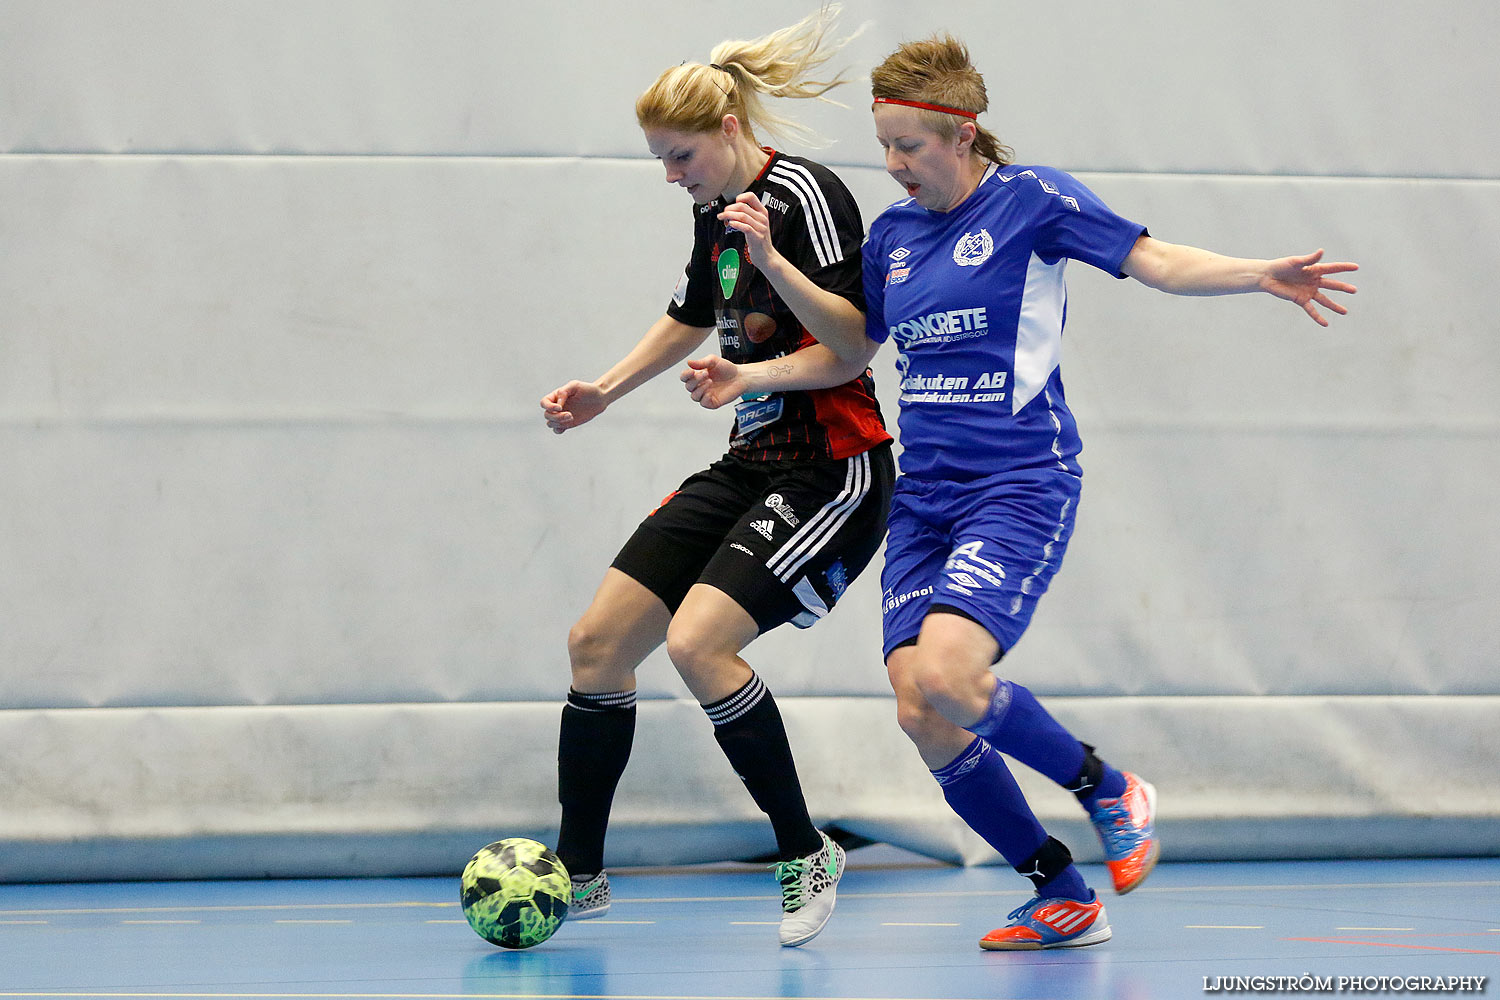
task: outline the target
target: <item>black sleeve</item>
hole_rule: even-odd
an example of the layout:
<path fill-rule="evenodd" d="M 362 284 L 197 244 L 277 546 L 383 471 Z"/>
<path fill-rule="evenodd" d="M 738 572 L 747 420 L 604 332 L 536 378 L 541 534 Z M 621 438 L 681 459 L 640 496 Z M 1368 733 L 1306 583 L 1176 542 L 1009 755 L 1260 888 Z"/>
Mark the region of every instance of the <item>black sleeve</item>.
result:
<path fill-rule="evenodd" d="M 818 286 L 846 298 L 862 312 L 866 310 L 862 281 L 862 248 L 864 229 L 859 209 L 851 193 L 833 173 L 823 168 L 813 172 L 817 191 L 802 191 L 803 197 L 793 199 L 776 248 Z"/>
<path fill-rule="evenodd" d="M 695 205 L 694 245 L 687 265 L 675 288 L 666 311 L 668 316 L 689 326 L 707 328 L 716 326 L 717 321 L 712 293 L 713 289 L 714 272 L 710 259 L 712 249 L 711 227 L 705 224 L 705 218 L 715 221 L 717 213 L 707 215 L 701 207 Z"/>

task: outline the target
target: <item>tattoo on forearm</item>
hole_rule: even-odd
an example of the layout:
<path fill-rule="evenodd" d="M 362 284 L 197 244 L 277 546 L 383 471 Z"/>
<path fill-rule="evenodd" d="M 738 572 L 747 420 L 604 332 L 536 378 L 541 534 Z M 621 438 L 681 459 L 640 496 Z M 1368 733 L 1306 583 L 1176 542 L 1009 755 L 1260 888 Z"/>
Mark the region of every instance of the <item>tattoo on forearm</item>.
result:
<path fill-rule="evenodd" d="M 772 379 L 776 379 L 791 374 L 793 370 L 794 366 L 789 364 L 778 366 L 770 366 L 767 370 L 767 376 Z"/>

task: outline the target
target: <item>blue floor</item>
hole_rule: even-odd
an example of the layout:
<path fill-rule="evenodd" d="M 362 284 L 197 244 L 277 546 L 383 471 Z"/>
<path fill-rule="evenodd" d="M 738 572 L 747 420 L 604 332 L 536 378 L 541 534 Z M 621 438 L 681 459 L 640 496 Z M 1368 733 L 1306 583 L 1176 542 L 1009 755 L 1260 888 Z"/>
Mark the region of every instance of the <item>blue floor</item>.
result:
<path fill-rule="evenodd" d="M 852 852 L 837 911 L 825 933 L 801 950 L 776 946 L 777 888 L 768 871 L 750 866 L 620 872 L 614 877 L 615 905 L 606 919 L 565 924 L 552 940 L 528 952 L 492 948 L 469 931 L 456 904 L 457 879 L 429 879 L 0 886 L 0 997 L 125 996 L 311 998 L 317 997 L 692 998 L 906 998 L 926 1000 L 1033 998 L 1168 998 L 1251 992 L 1248 977 L 1301 977 L 1304 992 L 1327 976 L 1325 995 L 1353 992 L 1347 980 L 1360 980 L 1366 993 L 1415 993 L 1423 978 L 1488 976 L 1500 970 L 1500 859 L 1403 861 L 1163 864 L 1135 894 L 1106 899 L 1115 939 L 1086 949 L 1025 953 L 982 953 L 975 943 L 1027 897 L 1026 884 L 1010 870 L 872 861 L 882 848 Z M 1104 884 L 1102 868 L 1084 867 L 1092 884 Z"/>

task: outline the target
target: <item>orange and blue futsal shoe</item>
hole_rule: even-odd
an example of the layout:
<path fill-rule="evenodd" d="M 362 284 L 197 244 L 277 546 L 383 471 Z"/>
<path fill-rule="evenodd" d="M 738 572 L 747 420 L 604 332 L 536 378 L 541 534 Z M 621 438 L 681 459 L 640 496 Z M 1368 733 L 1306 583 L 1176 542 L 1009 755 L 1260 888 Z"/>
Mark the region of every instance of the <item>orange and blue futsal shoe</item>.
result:
<path fill-rule="evenodd" d="M 1156 864 L 1159 854 L 1159 842 L 1155 834 L 1156 792 L 1152 785 L 1127 772 L 1125 793 L 1115 799 L 1101 799 L 1090 818 L 1099 835 L 1103 845 L 1106 864 L 1111 874 L 1115 891 L 1120 894 L 1128 893 L 1142 883 Z"/>
<path fill-rule="evenodd" d="M 1103 905 L 1095 892 L 1088 903 L 1065 898 L 1044 899 L 1038 896 L 1007 915 L 1011 923 L 986 935 L 978 944 L 985 950 L 1034 950 L 1088 946 L 1108 941 L 1112 934 Z"/>

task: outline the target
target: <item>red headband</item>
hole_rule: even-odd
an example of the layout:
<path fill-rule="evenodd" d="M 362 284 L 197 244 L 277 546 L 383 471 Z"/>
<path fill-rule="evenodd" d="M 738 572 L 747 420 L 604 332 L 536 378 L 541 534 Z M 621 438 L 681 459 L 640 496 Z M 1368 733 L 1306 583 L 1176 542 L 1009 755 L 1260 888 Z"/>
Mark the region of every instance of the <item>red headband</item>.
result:
<path fill-rule="evenodd" d="M 883 97 L 874 97 L 874 104 L 887 104 L 904 106 L 950 114 L 972 120 L 977 120 L 977 113 L 955 108 L 922 102 Z"/>

